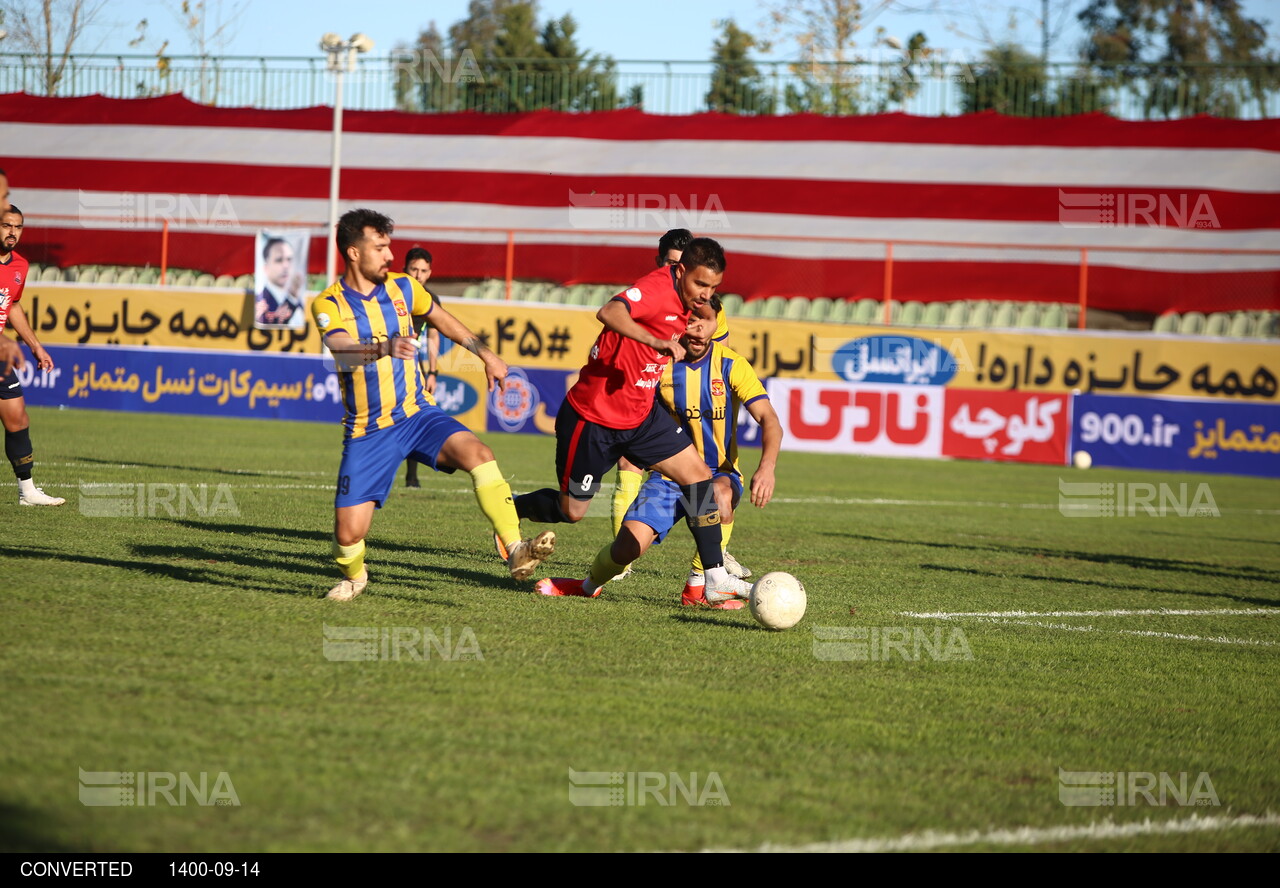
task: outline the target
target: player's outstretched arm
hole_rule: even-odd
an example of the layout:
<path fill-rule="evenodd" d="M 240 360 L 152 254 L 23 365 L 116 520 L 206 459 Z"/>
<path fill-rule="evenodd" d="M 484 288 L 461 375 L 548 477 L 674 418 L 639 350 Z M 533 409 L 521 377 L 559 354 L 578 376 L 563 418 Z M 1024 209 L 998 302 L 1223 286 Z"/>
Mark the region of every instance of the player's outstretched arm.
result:
<path fill-rule="evenodd" d="M 672 340 L 662 340 L 650 333 L 633 320 L 630 313 L 622 302 L 615 299 L 608 302 L 597 314 L 597 319 L 607 328 L 621 335 L 647 345 L 658 352 L 670 354 L 674 361 L 681 361 L 685 354 L 685 349 L 679 342 Z"/>
<path fill-rule="evenodd" d="M 760 464 L 751 479 L 751 502 L 758 507 L 764 507 L 772 498 L 775 486 L 775 470 L 783 435 L 781 423 L 771 402 L 766 398 L 760 398 L 747 405 L 748 412 L 760 426 L 762 431 L 762 454 Z"/>
<path fill-rule="evenodd" d="M 504 380 L 509 371 L 508 365 L 487 347 L 481 341 L 473 332 L 441 306 L 437 303 L 427 316 L 427 322 L 443 335 L 475 354 L 484 363 L 489 392 Z"/>
<path fill-rule="evenodd" d="M 39 369 L 44 370 L 53 370 L 54 362 L 37 338 L 28 321 L 20 304 L 15 304 L 10 307 L 9 324 L 31 351 Z"/>
<path fill-rule="evenodd" d="M 0 374 L 7 375 L 11 370 L 22 368 L 25 364 L 25 359 L 19 346 L 13 340 L 0 335 Z"/>

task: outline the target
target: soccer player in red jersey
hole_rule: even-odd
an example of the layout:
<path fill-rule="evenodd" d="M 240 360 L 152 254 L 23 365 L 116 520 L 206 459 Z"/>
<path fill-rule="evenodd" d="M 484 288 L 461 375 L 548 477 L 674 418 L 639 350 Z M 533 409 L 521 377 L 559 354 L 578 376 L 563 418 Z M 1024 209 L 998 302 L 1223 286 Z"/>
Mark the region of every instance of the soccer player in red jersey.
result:
<path fill-rule="evenodd" d="M 0 337 L 0 375 L 6 376 L 14 369 L 21 369 L 25 363 L 21 350 L 16 343 L 5 337 Z M 0 169 L 0 213 L 9 209 L 9 188 L 7 176 L 4 171 Z"/>
<path fill-rule="evenodd" d="M 0 214 L 0 332 L 9 324 L 31 351 L 39 370 L 53 370 L 54 362 L 35 335 L 19 303 L 29 272 L 28 262 L 15 251 L 24 227 L 24 216 L 17 206 L 8 205 Z M 23 506 L 61 506 L 66 499 L 47 495 L 34 485 L 32 478 L 34 459 L 29 430 L 30 423 L 21 386 L 15 370 L 11 365 L 0 382 L 0 420 L 5 432 L 5 452 L 18 479 L 19 504 Z M 7 179 L 2 189 L 7 204 Z"/>
<path fill-rule="evenodd" d="M 729 575 L 722 564 L 720 514 L 714 497 L 711 471 L 678 424 L 654 397 L 666 363 L 685 357 L 680 341 L 693 308 L 708 303 L 723 279 L 726 261 L 720 244 L 708 238 L 695 238 L 685 247 L 679 264 L 657 268 L 603 306 L 596 316 L 604 326 L 575 385 L 569 391 L 556 416 L 558 490 L 547 488 L 515 498 L 518 515 L 539 522 L 577 522 L 584 517 L 604 475 L 624 456 L 636 465 L 656 469 L 679 485 L 688 521 L 706 572 L 708 591 L 746 598 L 750 585 Z M 597 597 L 602 584 L 620 573 L 640 552 L 626 532 L 598 553 L 586 581 L 556 578 L 539 581 L 537 590 L 545 595 Z"/>

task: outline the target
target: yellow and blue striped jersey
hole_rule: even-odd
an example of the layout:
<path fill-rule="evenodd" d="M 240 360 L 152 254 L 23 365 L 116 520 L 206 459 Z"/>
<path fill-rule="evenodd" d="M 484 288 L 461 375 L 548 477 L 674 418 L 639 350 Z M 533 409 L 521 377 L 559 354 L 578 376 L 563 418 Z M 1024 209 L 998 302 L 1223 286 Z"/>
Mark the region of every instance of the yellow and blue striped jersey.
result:
<path fill-rule="evenodd" d="M 717 342 L 722 342 L 727 339 L 729 331 L 728 328 L 727 313 L 722 306 L 717 313 L 717 326 L 712 338 Z"/>
<path fill-rule="evenodd" d="M 738 473 L 737 420 L 738 407 L 768 396 L 756 373 L 745 358 L 726 346 L 713 341 L 707 354 L 694 363 L 672 362 L 665 367 L 658 391 L 663 404 L 689 435 L 691 441 L 713 471 Z"/>
<path fill-rule="evenodd" d="M 351 289 L 340 278 L 313 300 L 311 310 L 316 326 L 324 338 L 340 330 L 359 342 L 366 344 L 381 342 L 394 335 L 413 336 L 413 317 L 424 318 L 433 310 L 433 300 L 419 283 L 407 274 L 391 272 L 384 283 L 376 287 L 368 298 Z M 358 438 L 389 427 L 415 414 L 433 402 L 426 390 L 424 377 L 416 360 L 401 360 L 388 355 L 352 371 L 338 371 L 345 411 L 344 428 L 346 438 Z"/>

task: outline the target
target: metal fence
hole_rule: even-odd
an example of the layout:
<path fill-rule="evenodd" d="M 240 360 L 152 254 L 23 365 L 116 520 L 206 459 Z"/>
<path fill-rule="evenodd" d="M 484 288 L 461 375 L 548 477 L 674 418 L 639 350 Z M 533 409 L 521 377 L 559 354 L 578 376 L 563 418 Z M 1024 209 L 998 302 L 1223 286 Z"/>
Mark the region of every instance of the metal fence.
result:
<path fill-rule="evenodd" d="M 754 62 L 743 79 L 719 77 L 711 62 L 651 61 L 612 61 L 591 67 L 536 60 L 443 59 L 423 53 L 361 58 L 344 83 L 344 105 L 350 109 L 381 110 L 509 112 L 542 108 L 581 112 L 633 106 L 658 114 L 690 114 L 714 108 L 747 114 L 779 114 L 803 111 L 843 115 L 901 111 L 930 117 L 988 109 L 1021 116 L 1053 116 L 1099 110 L 1123 119 L 1171 119 L 1202 113 L 1247 119 L 1280 117 L 1280 67 L 1268 65 L 1135 65 L 1083 68 L 1079 63 L 1053 63 L 1019 72 L 956 61 L 903 65 L 899 62 L 821 63 L 801 66 L 784 62 Z M 196 102 L 217 106 L 280 109 L 332 104 L 333 80 L 322 57 L 72 56 L 57 73 L 38 55 L 0 54 L 0 92 L 63 96 L 101 95 L 128 98 L 181 94 Z"/>

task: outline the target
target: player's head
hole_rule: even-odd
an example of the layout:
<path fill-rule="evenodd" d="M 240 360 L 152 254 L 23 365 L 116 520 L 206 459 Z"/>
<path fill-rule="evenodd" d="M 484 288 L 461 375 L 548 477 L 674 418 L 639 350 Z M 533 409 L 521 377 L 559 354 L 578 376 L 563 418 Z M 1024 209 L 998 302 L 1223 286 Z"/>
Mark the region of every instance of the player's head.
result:
<path fill-rule="evenodd" d="M 686 349 L 686 362 L 694 362 L 704 357 L 711 347 L 717 326 L 718 314 L 722 306 L 719 295 L 713 295 L 708 302 L 695 306 L 689 317 L 686 331 L 681 340 Z"/>
<path fill-rule="evenodd" d="M 683 250 L 693 238 L 691 232 L 687 229 L 680 228 L 667 231 L 659 240 L 656 261 L 657 267 L 661 267 L 675 265 L 680 261 Z"/>
<path fill-rule="evenodd" d="M 24 215 L 18 207 L 10 204 L 7 208 L 0 212 L 0 255 L 6 255 L 15 249 L 21 237 L 24 225 Z"/>
<path fill-rule="evenodd" d="M 717 241 L 709 238 L 693 238 L 685 247 L 679 262 L 675 267 L 676 287 L 686 310 L 692 310 L 695 306 L 708 302 L 722 282 L 726 263 L 723 250 Z"/>
<path fill-rule="evenodd" d="M 425 286 L 432 273 L 432 254 L 423 247 L 415 247 L 406 252 L 404 272 L 414 278 L 420 284 Z"/>
<path fill-rule="evenodd" d="M 339 218 L 335 234 L 337 246 L 349 270 L 355 270 L 366 279 L 376 284 L 384 283 L 394 257 L 390 248 L 390 237 L 394 230 L 394 222 L 385 215 L 369 209 L 362 208 L 349 211 Z"/>
<path fill-rule="evenodd" d="M 7 175 L 3 169 L 0 169 L 0 212 L 7 210 L 10 206 L 9 198 L 10 190 Z"/>
<path fill-rule="evenodd" d="M 270 237 L 265 243 L 262 251 L 265 273 L 268 281 L 277 287 L 284 288 L 293 270 L 294 260 L 294 249 L 288 241 L 279 237 Z"/>

